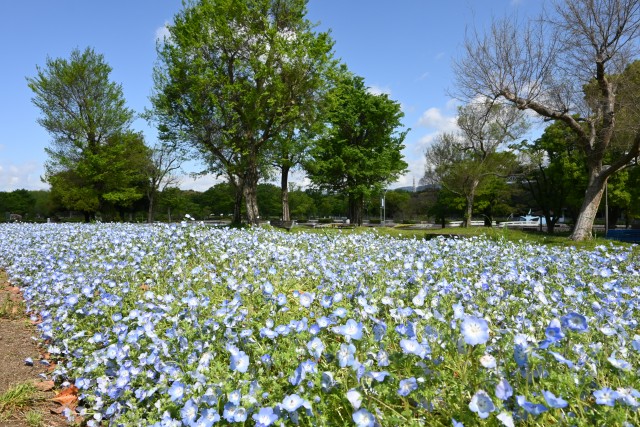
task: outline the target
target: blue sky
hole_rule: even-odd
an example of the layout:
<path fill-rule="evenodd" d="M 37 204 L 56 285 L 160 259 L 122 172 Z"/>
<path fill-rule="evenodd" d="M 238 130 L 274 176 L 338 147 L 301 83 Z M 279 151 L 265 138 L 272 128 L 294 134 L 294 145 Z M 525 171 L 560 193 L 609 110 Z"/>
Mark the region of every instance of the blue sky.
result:
<path fill-rule="evenodd" d="M 40 179 L 47 156 L 44 150 L 51 138 L 37 123 L 39 112 L 31 102 L 32 95 L 25 78 L 35 76 L 37 65 L 44 65 L 47 57 L 68 57 L 74 48 L 92 47 L 101 54 L 113 69 L 110 79 L 121 84 L 129 107 L 140 113 L 149 105 L 148 99 L 152 86 L 151 72 L 156 59 L 155 38 L 183 6 L 180 0 L 118 0 L 104 1 L 60 0 L 5 0 L 0 3 L 0 16 L 4 17 L 0 30 L 2 65 L 0 69 L 0 191 L 48 188 Z M 355 73 L 363 77 L 372 91 L 383 92 L 402 104 L 405 126 L 412 129 L 406 137 L 404 155 L 411 171 L 390 187 L 408 185 L 422 177 L 424 165 L 423 151 L 438 132 L 453 129 L 457 104 L 447 95 L 447 90 L 453 88 L 452 59 L 459 56 L 466 28 L 485 28 L 493 18 L 514 14 L 531 17 L 540 9 L 543 0 L 308 0 L 308 19 L 319 24 L 318 30 L 330 30 L 335 43 L 335 54 Z M 197 179 L 185 178 L 180 187 L 204 191 L 215 182 L 213 176 Z M 136 120 L 134 129 L 144 132 L 147 142 L 153 144 L 156 134 L 143 120 Z M 302 183 L 301 176 L 293 178 Z"/>

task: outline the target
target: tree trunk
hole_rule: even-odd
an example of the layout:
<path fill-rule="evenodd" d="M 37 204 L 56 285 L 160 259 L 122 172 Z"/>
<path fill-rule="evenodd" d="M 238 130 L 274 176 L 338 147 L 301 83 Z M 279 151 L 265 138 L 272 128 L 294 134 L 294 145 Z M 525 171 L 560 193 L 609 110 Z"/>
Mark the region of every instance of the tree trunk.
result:
<path fill-rule="evenodd" d="M 470 227 L 471 223 L 473 211 L 473 204 L 475 195 L 475 191 L 478 185 L 478 181 L 473 183 L 473 184 L 469 192 L 466 196 L 466 210 L 463 223 L 463 227 Z"/>
<path fill-rule="evenodd" d="M 282 221 L 290 221 L 289 199 L 288 198 L 289 193 L 288 186 L 288 177 L 290 166 L 282 166 L 281 171 L 281 193 L 282 215 Z"/>
<path fill-rule="evenodd" d="M 584 200 L 577 218 L 573 232 L 569 238 L 575 241 L 589 240 L 592 236 L 593 225 L 599 206 L 604 191 L 605 179 L 601 178 L 597 172 L 591 171 L 589 183 L 586 190 Z"/>
<path fill-rule="evenodd" d="M 170 223 L 172 222 L 171 213 L 171 207 L 168 207 L 168 222 Z"/>
<path fill-rule="evenodd" d="M 247 219 L 248 225 L 258 225 L 259 217 L 257 198 L 258 171 L 255 162 L 250 162 L 245 173 L 243 193 L 245 201 Z"/>
<path fill-rule="evenodd" d="M 351 223 L 358 226 L 362 226 L 362 218 L 363 196 L 357 196 L 350 194 L 349 197 L 349 218 Z"/>
<path fill-rule="evenodd" d="M 150 193 L 148 193 L 149 209 L 148 207 L 147 223 L 149 223 L 150 224 L 154 222 L 154 195 Z"/>

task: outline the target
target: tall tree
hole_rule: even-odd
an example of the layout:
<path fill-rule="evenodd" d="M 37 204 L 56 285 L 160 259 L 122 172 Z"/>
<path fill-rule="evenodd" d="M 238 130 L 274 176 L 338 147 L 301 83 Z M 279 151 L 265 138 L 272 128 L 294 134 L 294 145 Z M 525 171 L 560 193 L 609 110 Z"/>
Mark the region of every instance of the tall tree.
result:
<path fill-rule="evenodd" d="M 465 198 L 466 203 L 463 226 L 467 227 L 472 219 L 475 196 L 492 177 L 501 176 L 505 178 L 510 174 L 515 165 L 515 156 L 511 153 L 503 150 L 508 143 L 516 139 L 526 131 L 527 124 L 522 115 L 517 109 L 487 101 L 468 104 L 459 108 L 457 123 L 460 132 L 441 134 L 426 151 L 426 168 L 423 182 L 441 185 L 451 192 Z"/>
<path fill-rule="evenodd" d="M 40 110 L 41 116 L 38 121 L 49 133 L 53 139 L 50 146 L 46 149 L 49 159 L 45 165 L 45 180 L 53 186 L 59 183 L 74 186 L 69 191 L 75 193 L 74 197 L 65 199 L 65 208 L 83 211 L 87 219 L 99 209 L 99 199 L 91 196 L 101 192 L 96 180 L 88 181 L 89 176 L 78 168 L 99 161 L 105 146 L 126 134 L 133 119 L 133 111 L 126 107 L 121 85 L 110 81 L 109 76 L 112 69 L 105 61 L 103 55 L 97 53 L 89 47 L 83 51 L 73 50 L 69 59 L 60 58 L 56 59 L 48 58 L 44 67 L 37 66 L 37 76 L 27 79 L 28 85 L 34 94 L 32 101 Z M 83 201 L 86 195 L 92 200 Z"/>
<path fill-rule="evenodd" d="M 476 32 L 470 34 L 465 43 L 465 53 L 454 65 L 457 83 L 458 97 L 465 99 L 473 99 L 482 96 L 492 99 L 502 98 L 522 110 L 529 110 L 546 119 L 562 121 L 575 133 L 588 170 L 588 183 L 578 218 L 571 238 L 578 241 L 590 238 L 594 221 L 607 179 L 615 172 L 627 167 L 640 152 L 640 120 L 624 120 L 623 130 L 617 115 L 625 109 L 628 117 L 637 116 L 637 97 L 640 93 L 637 81 L 624 76 L 624 70 L 640 52 L 638 41 L 640 34 L 640 2 L 636 0 L 583 0 L 563 1 L 557 0 L 550 15 L 522 24 L 515 19 L 506 19 L 494 22 L 490 30 L 483 34 Z M 604 154 L 614 141 L 617 134 L 621 149 L 607 169 L 603 167 Z"/>
<path fill-rule="evenodd" d="M 295 128 L 311 104 L 317 102 L 316 92 L 322 89 L 325 69 L 330 65 L 332 43 L 327 33 L 314 33 L 310 22 L 305 19 L 307 0 L 200 0 L 187 3 L 169 28 L 170 37 L 158 46 L 159 64 L 154 73 L 155 89 L 152 102 L 162 138 L 186 144 L 196 149 L 210 168 L 226 176 L 236 190 L 235 223 L 240 221 L 239 204 L 244 196 L 248 223 L 254 224 L 258 222 L 257 185 L 263 167 L 267 164 L 266 155 L 283 134 Z"/>
<path fill-rule="evenodd" d="M 345 71 L 328 96 L 327 118 L 328 132 L 318 140 L 311 150 L 311 159 L 306 165 L 306 169 L 313 184 L 321 188 L 344 194 L 349 198 L 349 217 L 352 223 L 360 225 L 362 221 L 363 202 L 371 193 L 378 193 L 387 184 L 394 181 L 407 167 L 401 152 L 406 132 L 398 132 L 403 115 L 400 105 L 385 94 L 377 95 L 369 92 L 362 78 Z"/>

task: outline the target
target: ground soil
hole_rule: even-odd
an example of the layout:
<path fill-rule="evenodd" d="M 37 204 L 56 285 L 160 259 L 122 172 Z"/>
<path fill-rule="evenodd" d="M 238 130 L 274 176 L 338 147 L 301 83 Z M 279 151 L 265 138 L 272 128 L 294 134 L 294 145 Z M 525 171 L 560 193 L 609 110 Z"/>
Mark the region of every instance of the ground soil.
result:
<path fill-rule="evenodd" d="M 45 380 L 39 374 L 48 374 L 47 367 L 40 363 L 42 352 L 34 338 L 37 334 L 37 330 L 24 311 L 20 290 L 10 284 L 4 272 L 0 270 L 0 395 L 16 385 L 30 381 L 36 383 L 41 383 Z M 56 395 L 54 390 L 39 391 L 36 397 L 37 401 L 28 407 L 17 409 L 0 407 L 0 427 L 35 427 L 26 421 L 25 414 L 30 411 L 37 411 L 42 415 L 42 422 L 37 427 L 60 427 L 69 425 L 62 416 L 52 413 L 60 406 L 50 400 Z M 31 358 L 34 362 L 32 367 L 24 362 L 26 358 Z"/>

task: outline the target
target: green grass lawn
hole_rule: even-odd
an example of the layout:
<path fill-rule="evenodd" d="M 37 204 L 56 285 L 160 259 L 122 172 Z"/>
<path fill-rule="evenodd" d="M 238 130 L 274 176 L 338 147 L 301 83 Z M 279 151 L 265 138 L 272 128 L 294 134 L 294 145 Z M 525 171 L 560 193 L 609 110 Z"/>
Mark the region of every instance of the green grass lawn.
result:
<path fill-rule="evenodd" d="M 521 230 L 497 227 L 471 227 L 467 228 L 457 227 L 448 228 L 412 229 L 407 226 L 400 225 L 395 227 L 380 227 L 373 229 L 369 227 L 358 227 L 351 229 L 337 229 L 325 228 L 313 229 L 302 227 L 294 227 L 294 232 L 305 232 L 322 234 L 374 232 L 383 235 L 400 238 L 419 238 L 430 239 L 438 236 L 455 237 L 483 236 L 495 240 L 505 239 L 509 241 L 566 247 L 575 247 L 589 250 L 598 245 L 609 244 L 630 246 L 632 244 L 605 239 L 601 236 L 597 236 L 591 240 L 578 242 L 569 239 L 570 233 L 565 231 L 556 233 L 552 235 L 535 230 Z M 636 247 L 636 251 L 640 256 L 640 247 Z"/>

